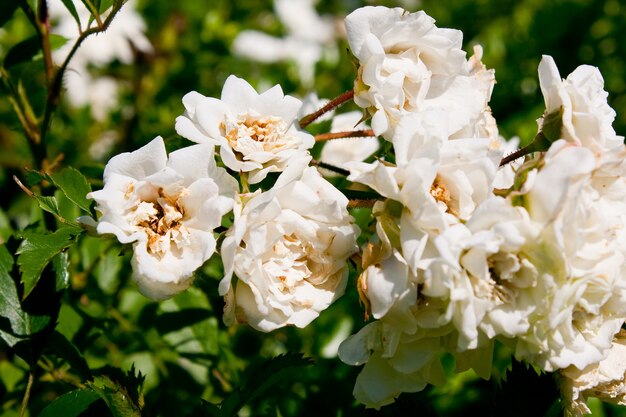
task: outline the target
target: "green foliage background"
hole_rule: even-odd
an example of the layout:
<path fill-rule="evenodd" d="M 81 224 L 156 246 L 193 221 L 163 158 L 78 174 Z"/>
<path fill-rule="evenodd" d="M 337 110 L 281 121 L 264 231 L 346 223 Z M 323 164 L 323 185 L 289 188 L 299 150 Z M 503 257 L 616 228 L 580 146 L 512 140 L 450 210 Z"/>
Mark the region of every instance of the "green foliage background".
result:
<path fill-rule="evenodd" d="M 271 0 L 152 0 L 139 3 L 155 53 L 138 55 L 136 66 L 115 63 L 100 71 L 118 79 L 124 86 L 119 107 L 104 121 L 93 121 L 88 109 L 72 109 L 62 100 L 44 147 L 37 150 L 30 145 L 11 106 L 7 89 L 0 90 L 0 276 L 0 415 L 18 416 L 28 383 L 32 384 L 26 415 L 152 416 L 235 415 L 299 416 L 406 415 L 444 416 L 479 415 L 560 415 L 554 379 L 512 361 L 506 347 L 497 348 L 492 380 L 484 382 L 471 372 L 453 374 L 454 364 L 446 359 L 450 377 L 447 385 L 403 396 L 395 404 L 375 412 L 356 404 L 351 393 L 359 369 L 347 366 L 327 353 L 329 346 L 365 325 L 352 274 L 347 294 L 305 329 L 290 328 L 263 335 L 245 326 L 225 327 L 220 320 L 223 303 L 216 291 L 222 268 L 215 257 L 200 270 L 194 287 L 168 301 L 156 303 L 140 295 L 130 282 L 130 252 L 115 241 L 88 237 L 59 221 L 84 214 L 76 203 L 85 187 L 67 191 L 58 177 L 62 167 L 73 166 L 85 175 L 93 189 L 101 188 L 104 163 L 116 153 L 134 150 L 161 134 L 171 150 L 188 143 L 175 135 L 174 118 L 183 112 L 181 97 L 193 89 L 207 96 L 219 96 L 223 82 L 231 73 L 244 78 L 259 89 L 280 83 L 285 91 L 301 97 L 311 91 L 301 85 L 295 63 L 262 65 L 231 55 L 229 46 L 243 29 L 257 29 L 281 37 L 286 31 L 274 15 Z M 536 70 L 542 54 L 553 55 L 564 77 L 580 64 L 598 65 L 605 78 L 610 103 L 618 114 L 614 127 L 619 134 L 626 134 L 626 4 L 619 0 L 453 0 L 393 1 L 319 0 L 318 11 L 340 17 L 365 4 L 422 8 L 437 20 L 437 26 L 462 29 L 467 52 L 477 43 L 484 47 L 484 64 L 496 70 L 497 83 L 490 103 L 504 137 L 519 136 L 524 144 L 534 136 L 543 105 Z M 329 54 L 316 67 L 315 90 L 320 97 L 333 97 L 351 88 L 356 73 L 345 40 L 340 40 L 336 54 Z M 35 33 L 21 9 L 12 14 L 14 0 L 3 0 L 0 9 L 0 58 L 6 67 L 10 49 Z M 20 81 L 36 115 L 42 114 L 46 96 L 43 62 L 35 58 L 6 68 L 14 84 Z M 108 132 L 114 132 L 119 140 L 96 160 L 88 150 Z M 589 401 L 596 416 L 626 416 L 623 409 Z M 13 175 L 41 195 L 57 199 L 37 201 L 16 186 Z M 369 211 L 353 211 L 362 229 L 367 230 Z M 63 226 L 59 233 L 41 240 L 41 235 Z M 34 261 L 15 255 L 29 252 Z M 49 172 L 50 178 L 27 168 Z M 65 170 L 74 182 L 79 177 Z"/>

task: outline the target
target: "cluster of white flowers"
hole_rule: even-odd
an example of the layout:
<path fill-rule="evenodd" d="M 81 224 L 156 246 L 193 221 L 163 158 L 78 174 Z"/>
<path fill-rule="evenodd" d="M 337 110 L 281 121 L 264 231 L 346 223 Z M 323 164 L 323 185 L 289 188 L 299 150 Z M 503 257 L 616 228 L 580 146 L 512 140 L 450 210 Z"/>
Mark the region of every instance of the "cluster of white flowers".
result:
<path fill-rule="evenodd" d="M 309 165 L 311 159 L 309 152 L 315 141 L 311 135 L 299 129 L 297 116 L 302 105 L 300 100 L 284 94 L 278 85 L 259 95 L 245 80 L 232 76 L 225 83 L 220 99 L 206 97 L 194 91 L 182 98 L 186 111 L 176 121 L 176 129 L 180 135 L 199 144 L 172 152 L 168 159 L 162 139 L 158 137 L 138 151 L 114 156 L 104 170 L 104 189 L 90 193 L 102 215 L 95 228 L 98 234 L 114 234 L 121 243 L 133 243 L 133 278 L 144 295 L 157 299 L 167 298 L 189 287 L 193 280 L 193 273 L 216 252 L 215 230 L 222 225 L 223 216 L 232 211 L 232 226 L 226 230 L 220 252 L 226 273 L 219 289 L 227 302 L 224 319 L 228 323 L 238 320 L 263 331 L 270 331 L 286 325 L 306 326 L 344 292 L 348 276 L 348 258 L 358 250 L 356 241 L 359 231 L 347 209 L 348 199 Z M 215 147 L 224 166 L 232 172 L 239 173 L 241 184 L 224 168 L 216 166 Z M 268 173 L 281 173 L 269 182 Z"/>
<path fill-rule="evenodd" d="M 546 104 L 545 116 L 539 120 L 539 136 L 549 144 L 520 166 L 498 168 L 503 155 L 497 128 L 488 106 L 495 75 L 480 62 L 481 50 L 476 47 L 474 56 L 467 61 L 461 48 L 462 32 L 438 28 L 427 14 L 369 6 L 350 14 L 346 20 L 349 44 L 360 65 L 354 90 L 356 104 L 371 114 L 373 131 L 392 143 L 395 161 L 351 162 L 349 180 L 366 185 L 385 198 L 373 205 L 377 231 L 363 253 L 362 272 L 358 280 L 360 296 L 374 320 L 342 344 L 338 353 L 345 363 L 364 366 L 353 391 L 358 400 L 375 408 L 390 403 L 402 392 L 416 392 L 443 379 L 439 355 L 445 351 L 455 356 L 459 370 L 473 368 L 478 374 L 489 379 L 493 342 L 501 339 L 514 348 L 515 356 L 548 371 L 568 369 L 567 378 L 575 378 L 576 372 L 608 359 L 614 337 L 626 319 L 626 241 L 624 237 L 626 214 L 626 148 L 611 126 L 616 113 L 608 106 L 602 78 L 597 68 L 582 65 L 563 81 L 551 57 L 544 57 L 538 69 Z M 568 397 L 578 400 L 589 387 L 574 380 L 575 393 Z M 610 383 L 623 382 L 624 371 Z"/>
<path fill-rule="evenodd" d="M 225 299 L 225 323 L 244 322 L 265 332 L 287 325 L 305 327 L 346 290 L 349 259 L 359 251 L 356 242 L 360 232 L 348 211 L 349 199 L 320 175 L 325 171 L 309 166 L 314 141 L 345 137 L 323 149 L 321 167 L 345 173 L 354 186 L 370 190 L 374 230 L 360 252 L 361 270 L 356 286 L 368 316 L 374 319 L 339 347 L 339 356 L 345 363 L 364 366 L 356 382 L 354 395 L 370 408 L 388 404 L 402 392 L 415 392 L 444 381 L 441 353 L 454 355 L 459 370 L 474 369 L 480 377 L 490 378 L 494 342 L 501 340 L 514 349 L 515 356 L 549 372 L 561 372 L 562 390 L 573 416 L 588 411 L 583 400 L 591 394 L 624 402 L 624 336 L 615 339 L 626 319 L 626 146 L 611 126 L 615 117 L 597 67 L 581 66 L 563 81 L 552 58 L 544 56 L 538 71 L 546 108 L 539 127 L 533 154 L 520 154 L 516 164 L 502 164 L 505 147 L 488 104 L 496 77 L 481 61 L 482 49 L 475 46 L 473 56 L 466 59 L 460 31 L 438 28 L 427 14 L 382 7 L 361 7 L 346 18 L 347 39 L 359 65 L 352 95 L 347 95 L 371 117 L 371 131 L 354 113 L 335 116 L 330 134 L 314 137 L 300 128 L 313 120 L 303 116 L 302 102 L 276 86 L 260 94 L 245 81 L 234 76 L 227 78 L 219 100 L 192 91 L 183 98 L 185 113 L 176 119 L 177 133 L 199 144 L 170 153 L 169 160 L 159 137 L 138 151 L 113 157 L 104 171 L 105 189 L 91 193 L 102 215 L 96 228 L 99 233 L 114 233 L 122 243 L 134 243 L 133 272 L 143 294 L 156 298 L 165 298 L 190 286 L 194 271 L 216 251 L 214 231 L 222 225 L 222 217 L 233 210 L 219 250 L 225 270 L 218 291 Z M 338 103 L 339 98 L 323 108 L 329 113 Z M 373 154 L 378 157 L 372 162 L 362 162 Z M 389 145 L 380 148 L 378 136 Z M 228 171 L 239 174 L 239 182 Z"/>

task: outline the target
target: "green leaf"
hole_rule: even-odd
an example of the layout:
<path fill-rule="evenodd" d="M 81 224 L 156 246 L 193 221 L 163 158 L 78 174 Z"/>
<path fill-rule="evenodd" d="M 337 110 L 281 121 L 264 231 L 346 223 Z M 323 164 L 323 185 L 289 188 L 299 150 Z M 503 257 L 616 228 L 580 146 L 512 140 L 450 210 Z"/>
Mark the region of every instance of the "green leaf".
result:
<path fill-rule="evenodd" d="M 47 264 L 52 260 L 52 258 L 72 244 L 78 235 L 82 233 L 82 229 L 75 227 L 64 227 L 50 234 L 42 234 L 30 232 L 24 232 L 24 239 L 20 245 L 17 252 L 18 256 L 17 262 L 20 267 L 20 271 L 22 274 L 21 280 L 24 286 L 24 293 L 23 298 L 26 298 L 34 288 Z"/>
<path fill-rule="evenodd" d="M 68 392 L 58 397 L 38 414 L 38 417 L 55 417 L 59 416 L 68 417 L 77 417 L 87 410 L 89 406 L 100 398 L 99 394 L 93 390 L 89 389 L 80 389 Z"/>
<path fill-rule="evenodd" d="M 189 308 L 174 312 L 166 312 L 159 315 L 156 321 L 156 327 L 160 334 L 166 334 L 180 329 L 186 327 L 191 326 L 204 320 L 210 317 L 210 313 L 208 310 L 199 308 Z"/>
<path fill-rule="evenodd" d="M 7 53 L 4 59 L 4 67 L 8 68 L 25 62 L 42 58 L 41 47 L 41 43 L 38 35 L 33 35 L 33 36 L 20 42 L 12 47 Z M 51 50 L 56 50 L 65 44 L 69 40 L 61 35 L 51 34 L 50 33 L 49 38 Z"/>
<path fill-rule="evenodd" d="M 52 51 L 59 49 L 67 43 L 69 39 L 57 34 L 49 34 L 49 38 L 50 46 Z M 37 55 L 35 58 L 39 58 Z"/>
<path fill-rule="evenodd" d="M 282 380 L 284 371 L 294 368 L 313 365 L 313 361 L 309 358 L 304 358 L 302 353 L 285 353 L 260 364 L 252 364 L 247 370 L 239 386 L 221 403 L 220 407 L 221 415 L 231 417 L 237 416 L 239 410 L 245 405 L 261 395 Z"/>
<path fill-rule="evenodd" d="M 18 7 L 18 2 L 14 0 L 6 0 L 0 2 L 0 28 L 7 22 L 11 19 L 15 11 Z"/>
<path fill-rule="evenodd" d="M 15 45 L 9 50 L 4 59 L 4 67 L 9 68 L 16 65 L 33 59 L 41 49 L 41 44 L 38 35 L 33 35 L 33 36 Z"/>
<path fill-rule="evenodd" d="M 99 12 L 102 14 L 103 13 L 110 8 L 113 4 L 114 3 L 113 0 L 100 0 L 99 8 Z"/>
<path fill-rule="evenodd" d="M 73 0 L 62 0 L 63 3 L 72 16 L 73 16 L 77 23 L 79 29 L 81 28 L 81 24 L 80 19 L 75 6 Z"/>
<path fill-rule="evenodd" d="M 52 181 L 67 197 L 71 201 L 84 211 L 89 213 L 92 200 L 87 199 L 86 195 L 92 191 L 90 186 L 83 174 L 71 167 L 67 167 L 58 173 L 49 176 Z"/>
<path fill-rule="evenodd" d="M 104 400 L 114 417 L 141 417 L 141 404 L 143 400 L 140 395 L 140 390 L 145 378 L 139 373 L 136 377 L 134 367 L 132 367 L 126 375 L 117 375 L 116 380 L 106 375 L 101 375 L 95 378 L 93 382 L 87 384 Z M 113 368 L 107 369 L 116 373 L 121 374 L 120 370 Z"/>
<path fill-rule="evenodd" d="M 29 336 L 43 330 L 50 321 L 50 316 L 32 316 L 23 311 L 14 281 L 10 274 L 13 266 L 13 258 L 5 246 L 1 244 L 0 249 L 0 337 L 11 347 L 23 340 Z"/>
<path fill-rule="evenodd" d="M 37 200 L 38 204 L 43 210 L 48 212 L 56 216 L 61 217 L 60 213 L 57 199 L 53 196 L 40 196 L 33 193 L 34 198 Z"/>
<path fill-rule="evenodd" d="M 52 261 L 52 265 L 55 275 L 55 289 L 57 292 L 61 291 L 65 289 L 69 286 L 69 262 L 68 255 L 66 252 L 62 252 L 53 257 Z"/>
<path fill-rule="evenodd" d="M 92 374 L 87 363 L 78 350 L 66 337 L 59 332 L 55 331 L 50 337 L 47 346 L 50 350 L 58 356 L 66 360 L 69 365 L 77 371 L 84 380 L 88 380 L 92 379 Z"/>

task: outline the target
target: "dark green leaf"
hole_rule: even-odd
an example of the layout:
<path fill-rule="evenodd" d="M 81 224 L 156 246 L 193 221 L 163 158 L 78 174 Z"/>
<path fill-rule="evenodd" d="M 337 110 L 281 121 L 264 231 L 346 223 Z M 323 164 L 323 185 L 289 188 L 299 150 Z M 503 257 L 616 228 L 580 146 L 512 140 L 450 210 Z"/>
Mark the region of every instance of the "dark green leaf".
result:
<path fill-rule="evenodd" d="M 55 275 L 55 289 L 57 292 L 61 291 L 65 289 L 69 286 L 69 263 L 68 254 L 65 252 L 61 252 L 55 256 L 52 260 L 52 265 Z"/>
<path fill-rule="evenodd" d="M 15 284 L 10 274 L 14 260 L 5 246 L 1 244 L 0 249 L 0 336 L 9 346 L 13 346 L 22 339 L 13 336 L 26 326 L 26 316 L 21 307 Z"/>
<path fill-rule="evenodd" d="M 56 417 L 60 416 L 67 417 L 76 417 L 80 415 L 94 402 L 100 398 L 99 394 L 93 390 L 87 389 L 80 389 L 68 392 L 62 395 L 57 398 L 39 413 L 38 417 Z"/>
<path fill-rule="evenodd" d="M 282 380 L 283 372 L 291 368 L 308 366 L 314 364 L 310 358 L 304 358 L 302 354 L 298 353 L 287 353 L 271 359 L 258 365 L 254 364 L 249 367 L 239 387 L 232 392 L 221 404 L 220 409 L 222 416 L 236 416 L 238 412 L 243 406 L 262 394 L 276 384 Z"/>
<path fill-rule="evenodd" d="M 156 321 L 156 327 L 160 334 L 166 334 L 173 331 L 176 331 L 184 327 L 191 326 L 208 318 L 210 314 L 208 310 L 197 308 L 190 308 L 175 312 L 161 313 Z"/>
<path fill-rule="evenodd" d="M 555 402 L 559 397 L 559 391 L 552 375 L 539 372 L 529 366 L 515 360 L 512 363 L 511 370 L 507 372 L 506 381 L 503 381 L 500 389 L 496 392 L 494 404 L 494 411 L 491 415 L 500 416 L 514 417 L 531 416 L 542 416 L 547 414 L 553 407 Z M 534 401 L 527 401 L 531 397 Z"/>
<path fill-rule="evenodd" d="M 86 195 L 91 192 L 91 188 L 83 174 L 71 167 L 67 167 L 58 173 L 50 175 L 52 182 L 74 203 L 84 211 L 89 213 L 92 200 L 87 199 Z"/>
<path fill-rule="evenodd" d="M 141 387 L 145 378 L 141 374 L 135 375 L 134 367 L 131 367 L 130 371 L 124 375 L 117 369 L 113 368 L 106 369 L 119 375 L 115 377 L 110 377 L 106 375 L 100 375 L 88 384 L 104 400 L 114 417 L 141 417 L 141 409 L 140 405 L 143 401 L 140 394 Z"/>
<path fill-rule="evenodd" d="M 41 234 L 30 232 L 24 232 L 24 239 L 20 245 L 17 252 L 19 255 L 17 261 L 22 275 L 21 280 L 24 285 L 24 291 L 23 298 L 27 297 L 36 285 L 45 267 L 53 257 L 72 244 L 77 236 L 82 233 L 82 229 L 75 227 L 64 227 L 50 234 Z"/>
<path fill-rule="evenodd" d="M 36 170 L 30 169 L 28 169 L 24 178 L 25 179 L 25 183 L 30 187 L 32 187 L 38 184 L 47 179 L 45 175 L 44 175 L 40 172 Z"/>
<path fill-rule="evenodd" d="M 38 36 L 35 35 L 23 41 L 22 41 L 15 45 L 9 50 L 4 59 L 4 67 L 9 68 L 13 66 L 33 59 L 41 49 L 41 44 Z"/>
<path fill-rule="evenodd" d="M 76 21 L 79 28 L 80 28 L 81 24 L 80 19 L 75 6 L 73 0 L 62 0 L 63 3 L 67 9 L 74 18 Z"/>
<path fill-rule="evenodd" d="M 0 2 L 0 27 L 2 27 L 6 22 L 10 20 L 18 6 L 18 2 L 15 0 L 5 0 Z"/>
<path fill-rule="evenodd" d="M 0 336 L 9 346 L 13 346 L 25 338 L 42 330 L 51 321 L 49 316 L 32 316 L 23 311 L 14 281 L 10 274 L 13 263 L 13 259 L 5 246 L 1 244 L 0 249 Z"/>
<path fill-rule="evenodd" d="M 76 347 L 59 332 L 55 331 L 50 337 L 47 346 L 50 350 L 60 357 L 66 360 L 69 365 L 77 371 L 84 380 L 92 379 L 92 375 L 87 363 Z"/>

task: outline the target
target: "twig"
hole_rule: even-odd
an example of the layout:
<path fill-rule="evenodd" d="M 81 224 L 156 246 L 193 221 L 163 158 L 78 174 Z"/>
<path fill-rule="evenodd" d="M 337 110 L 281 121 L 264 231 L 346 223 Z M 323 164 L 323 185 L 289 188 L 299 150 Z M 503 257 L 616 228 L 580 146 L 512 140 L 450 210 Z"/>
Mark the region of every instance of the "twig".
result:
<path fill-rule="evenodd" d="M 343 176 L 347 176 L 351 173 L 349 171 L 326 163 L 316 160 L 312 160 L 310 165 L 314 165 L 328 170 L 334 172 Z"/>
<path fill-rule="evenodd" d="M 340 95 L 333 99 L 328 103 L 324 106 L 315 112 L 305 116 L 300 120 L 299 124 L 301 128 L 304 128 L 313 122 L 318 118 L 327 112 L 332 110 L 337 107 L 350 100 L 354 98 L 354 90 L 349 90 Z"/>
<path fill-rule="evenodd" d="M 32 370 L 30 373 L 29 371 L 29 376 L 24 396 L 22 402 L 21 408 L 19 416 L 22 417 L 25 415 L 28 404 L 30 397 L 31 392 L 34 381 L 34 373 Z"/>
<path fill-rule="evenodd" d="M 319 142 L 320 141 L 324 141 L 329 140 L 346 138 L 365 137 L 371 137 L 375 136 L 373 130 L 367 129 L 368 130 L 348 131 L 344 132 L 326 133 L 315 135 L 315 140 Z"/>

